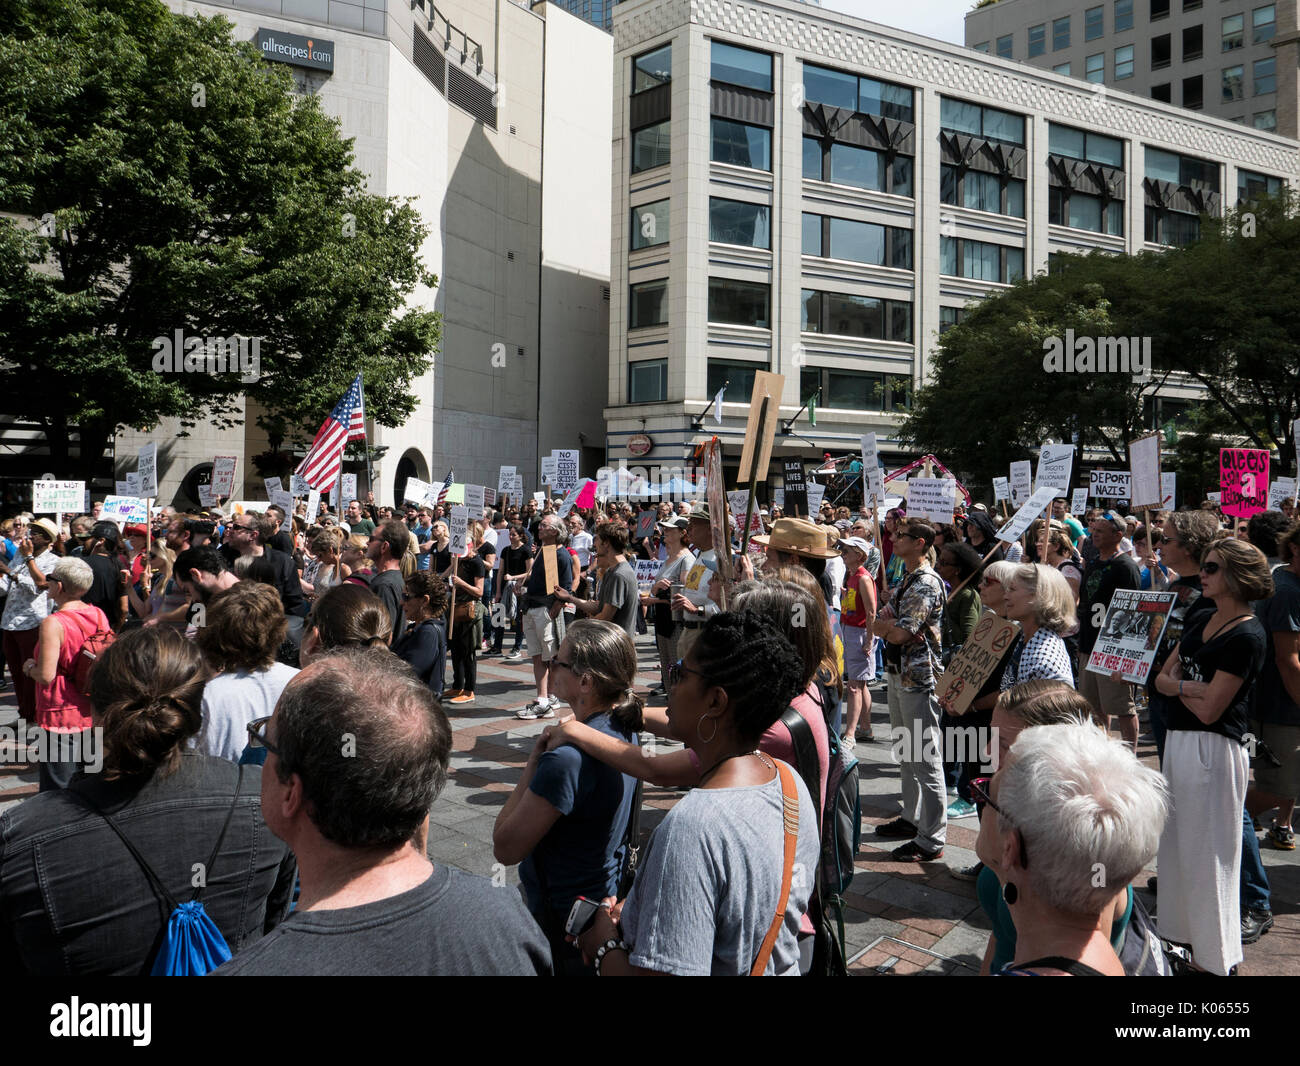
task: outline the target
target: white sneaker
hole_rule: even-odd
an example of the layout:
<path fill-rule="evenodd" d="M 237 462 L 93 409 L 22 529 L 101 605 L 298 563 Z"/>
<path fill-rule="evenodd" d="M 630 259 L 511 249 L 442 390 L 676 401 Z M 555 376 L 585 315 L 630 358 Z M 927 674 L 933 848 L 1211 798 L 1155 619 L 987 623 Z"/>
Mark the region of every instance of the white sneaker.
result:
<path fill-rule="evenodd" d="M 531 702 L 514 714 L 516 718 L 524 720 L 534 720 L 554 717 L 554 705 L 547 700 L 540 699 Z"/>
<path fill-rule="evenodd" d="M 561 702 L 553 694 L 548 697 L 549 708 L 553 711 L 559 708 Z"/>
<path fill-rule="evenodd" d="M 505 655 L 505 659 L 511 661 L 517 661 L 523 658 L 521 651 L 513 650 Z"/>

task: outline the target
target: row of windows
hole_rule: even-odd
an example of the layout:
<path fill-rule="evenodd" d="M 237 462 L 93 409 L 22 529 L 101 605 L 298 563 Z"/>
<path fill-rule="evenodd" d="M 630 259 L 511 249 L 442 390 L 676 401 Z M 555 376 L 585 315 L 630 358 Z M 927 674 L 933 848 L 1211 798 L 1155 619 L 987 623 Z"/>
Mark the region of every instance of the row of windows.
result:
<path fill-rule="evenodd" d="M 1025 218 L 1025 184 L 1023 180 L 970 170 L 962 172 L 956 166 L 942 165 L 941 170 L 941 203 L 1020 218 Z"/>
<path fill-rule="evenodd" d="M 891 159 L 882 151 L 834 142 L 828 145 L 814 137 L 803 137 L 803 174 L 805 178 L 909 197 L 913 196 L 913 158 L 905 155 L 896 155 Z"/>
<path fill-rule="evenodd" d="M 804 99 L 810 103 L 821 103 L 867 115 L 874 115 L 911 123 L 914 119 L 913 89 L 837 70 L 804 63 L 803 70 Z"/>
<path fill-rule="evenodd" d="M 1251 10 L 1251 41 L 1256 44 L 1270 41 L 1276 33 L 1276 4 L 1269 4 Z M 1222 17 L 1222 52 L 1245 47 L 1245 17 L 1243 13 Z M 1084 11 L 1084 41 L 1088 42 L 1105 37 L 1105 5 L 1097 5 Z M 1027 55 L 1031 60 L 1047 52 L 1047 23 L 1041 23 L 1027 28 Z M 1071 25 L 1069 15 L 1051 21 L 1052 51 L 1066 50 L 1071 46 Z M 1133 0 L 1114 0 L 1114 33 L 1130 30 L 1133 26 Z M 996 38 L 993 49 L 999 57 L 1010 59 L 1015 58 L 1013 34 Z M 1197 58 L 1202 52 L 1198 42 L 1193 54 L 1188 52 L 1186 46 L 1189 30 L 1200 42 L 1202 26 L 1184 28 L 1184 59 Z M 1151 0 L 1151 20 L 1155 21 L 1169 14 L 1169 0 Z M 1184 11 L 1202 7 L 1201 0 L 1184 0 Z M 975 50 L 989 52 L 991 42 L 986 41 L 975 45 Z M 1055 67 L 1056 72 L 1069 74 L 1068 70 Z M 1164 35 L 1164 47 L 1168 46 L 1168 35 Z M 1156 47 L 1153 40 L 1153 63 L 1157 62 L 1154 55 Z"/>
<path fill-rule="evenodd" d="M 807 213 L 802 215 L 802 253 L 806 255 L 909 270 L 913 269 L 913 235 L 912 230 Z"/>
<path fill-rule="evenodd" d="M 1252 68 L 1252 78 L 1253 95 L 1262 95 L 1276 92 L 1276 61 L 1274 56 L 1254 62 Z M 1244 65 L 1237 65 L 1229 68 L 1224 68 L 1222 72 L 1222 100 L 1226 102 L 1244 99 Z"/>
<path fill-rule="evenodd" d="M 912 383 L 909 376 L 826 368 L 803 367 L 800 372 L 800 397 L 805 402 L 814 397 L 822 408 L 877 411 L 905 411 L 910 407 Z M 725 402 L 744 403 L 751 397 L 756 370 L 767 370 L 767 364 L 711 359 L 707 363 L 706 393 L 712 397 L 722 390 Z M 635 361 L 629 364 L 628 402 L 634 404 L 667 401 L 667 359 Z"/>
<path fill-rule="evenodd" d="M 940 236 L 940 274 L 1008 284 L 1024 276 L 1024 249 L 954 237 Z"/>

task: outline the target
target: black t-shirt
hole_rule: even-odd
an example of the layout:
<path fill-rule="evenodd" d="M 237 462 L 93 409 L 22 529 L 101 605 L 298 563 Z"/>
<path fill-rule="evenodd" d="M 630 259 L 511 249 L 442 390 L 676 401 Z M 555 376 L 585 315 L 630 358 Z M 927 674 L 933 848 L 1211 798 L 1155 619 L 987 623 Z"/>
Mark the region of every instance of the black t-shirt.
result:
<path fill-rule="evenodd" d="M 1300 631 L 1300 579 L 1284 566 L 1272 570 L 1275 591 L 1272 597 L 1251 604 L 1267 635 L 1265 662 L 1255 694 L 1255 707 L 1252 717 L 1267 723 L 1300 725 L 1300 706 L 1290 698 L 1279 672 L 1273 650 L 1274 634 L 1280 633 L 1292 635 Z"/>
<path fill-rule="evenodd" d="M 1218 671 L 1222 670 L 1243 679 L 1226 710 L 1214 723 L 1206 724 L 1187 709 L 1180 699 L 1172 699 L 1168 709 L 1168 729 L 1216 733 L 1240 742 L 1246 732 L 1253 689 L 1263 667 L 1267 636 L 1260 622 L 1253 615 L 1221 632 L 1211 631 L 1212 637 L 1206 642 L 1205 633 L 1212 614 L 1201 614 L 1185 627 L 1179 651 L 1183 680 L 1210 682 Z"/>
<path fill-rule="evenodd" d="M 371 903 L 335 910 L 296 912 L 272 932 L 214 971 L 215 976 L 471 976 L 544 976 L 552 973 L 550 947 L 515 889 L 494 887 L 487 879 L 438 864 L 427 881 L 403 893 Z"/>
<path fill-rule="evenodd" d="M 506 575 L 518 576 L 527 571 L 531 553 L 526 546 L 522 545 L 518 548 L 508 547 L 504 548 L 501 553 L 502 566 Z"/>
<path fill-rule="evenodd" d="M 1179 596 L 1176 600 L 1147 680 L 1148 692 L 1160 699 L 1168 699 L 1158 693 L 1155 682 L 1173 650 L 1181 640 L 1186 629 L 1202 612 L 1211 614 L 1216 610 L 1215 602 L 1202 594 L 1199 575 L 1178 578 L 1170 583 L 1166 591 L 1173 592 Z"/>
<path fill-rule="evenodd" d="M 466 583 L 473 584 L 477 578 L 485 578 L 488 571 L 482 559 L 475 555 L 469 555 L 460 559 L 457 568 L 457 576 Z M 456 594 L 458 602 L 479 597 L 472 596 L 463 589 L 458 588 Z M 483 587 L 486 591 L 486 581 Z"/>
<path fill-rule="evenodd" d="M 494 564 L 496 553 L 496 549 L 494 544 L 489 541 L 479 546 L 477 550 L 477 556 L 482 562 L 486 571 L 491 571 Z"/>
<path fill-rule="evenodd" d="M 120 582 L 119 569 L 113 560 L 101 555 L 84 555 L 80 557 L 91 567 L 94 576 L 90 589 L 81 596 L 83 602 L 98 607 L 105 613 L 112 628 L 116 630 L 122 624 L 122 616 L 120 608 Z"/>
<path fill-rule="evenodd" d="M 1087 565 L 1080 589 L 1078 608 L 1079 644 L 1082 651 L 1091 652 L 1098 636 L 1099 626 L 1094 624 L 1094 606 L 1100 604 L 1103 610 L 1097 613 L 1098 624 L 1104 616 L 1104 608 L 1109 605 L 1113 593 L 1118 589 L 1131 589 L 1136 590 L 1141 588 L 1141 572 L 1135 560 L 1127 553 L 1118 553 L 1107 561 L 1095 559 Z"/>
<path fill-rule="evenodd" d="M 436 574 L 442 574 L 446 572 L 451 564 L 452 557 L 449 547 L 439 550 L 435 549 L 431 554 L 431 569 Z"/>
<path fill-rule="evenodd" d="M 392 624 L 392 635 L 394 640 L 405 632 L 405 612 L 402 597 L 405 590 L 405 584 L 399 569 L 391 569 L 372 575 L 369 586 L 370 590 L 381 599 L 389 613 Z"/>

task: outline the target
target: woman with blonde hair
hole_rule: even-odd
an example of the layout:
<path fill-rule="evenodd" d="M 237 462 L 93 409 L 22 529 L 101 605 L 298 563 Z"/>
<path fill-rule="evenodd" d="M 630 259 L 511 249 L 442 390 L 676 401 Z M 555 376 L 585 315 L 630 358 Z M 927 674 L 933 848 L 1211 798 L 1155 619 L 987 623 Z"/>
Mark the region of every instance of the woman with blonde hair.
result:
<path fill-rule="evenodd" d="M 1011 578 L 1003 587 L 1005 617 L 1020 623 L 1022 641 L 1003 672 L 1001 687 L 1004 691 L 1026 680 L 1058 680 L 1073 686 L 1075 682 L 1073 668 L 1063 637 L 1076 626 L 1074 598 L 1065 577 L 1049 565 L 1031 563 L 1016 566 Z"/>
<path fill-rule="evenodd" d="M 172 580 L 172 571 L 176 554 L 162 542 L 154 541 L 151 546 L 146 578 L 143 574 L 141 581 L 131 584 L 128 570 L 121 571 L 123 584 L 131 610 L 141 622 L 169 614 L 185 602 L 186 596 Z"/>
<path fill-rule="evenodd" d="M 311 573 L 311 579 L 302 581 L 304 593 L 310 597 L 317 597 L 331 588 L 343 583 L 352 571 L 342 560 L 341 555 L 344 539 L 342 531 L 334 527 L 320 529 L 311 539 L 309 547 L 315 559 L 315 566 Z"/>

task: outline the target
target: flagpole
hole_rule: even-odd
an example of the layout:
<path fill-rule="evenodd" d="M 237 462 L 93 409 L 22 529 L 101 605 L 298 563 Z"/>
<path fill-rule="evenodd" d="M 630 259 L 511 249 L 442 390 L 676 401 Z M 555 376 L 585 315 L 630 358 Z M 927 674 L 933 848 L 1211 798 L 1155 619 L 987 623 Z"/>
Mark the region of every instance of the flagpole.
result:
<path fill-rule="evenodd" d="M 364 385 L 362 381 L 359 386 L 362 401 L 363 419 L 363 445 L 365 449 L 368 480 L 368 493 L 374 495 L 374 486 L 373 467 L 368 437 L 368 429 L 365 423 Z M 374 503 L 378 506 L 377 496 Z"/>

